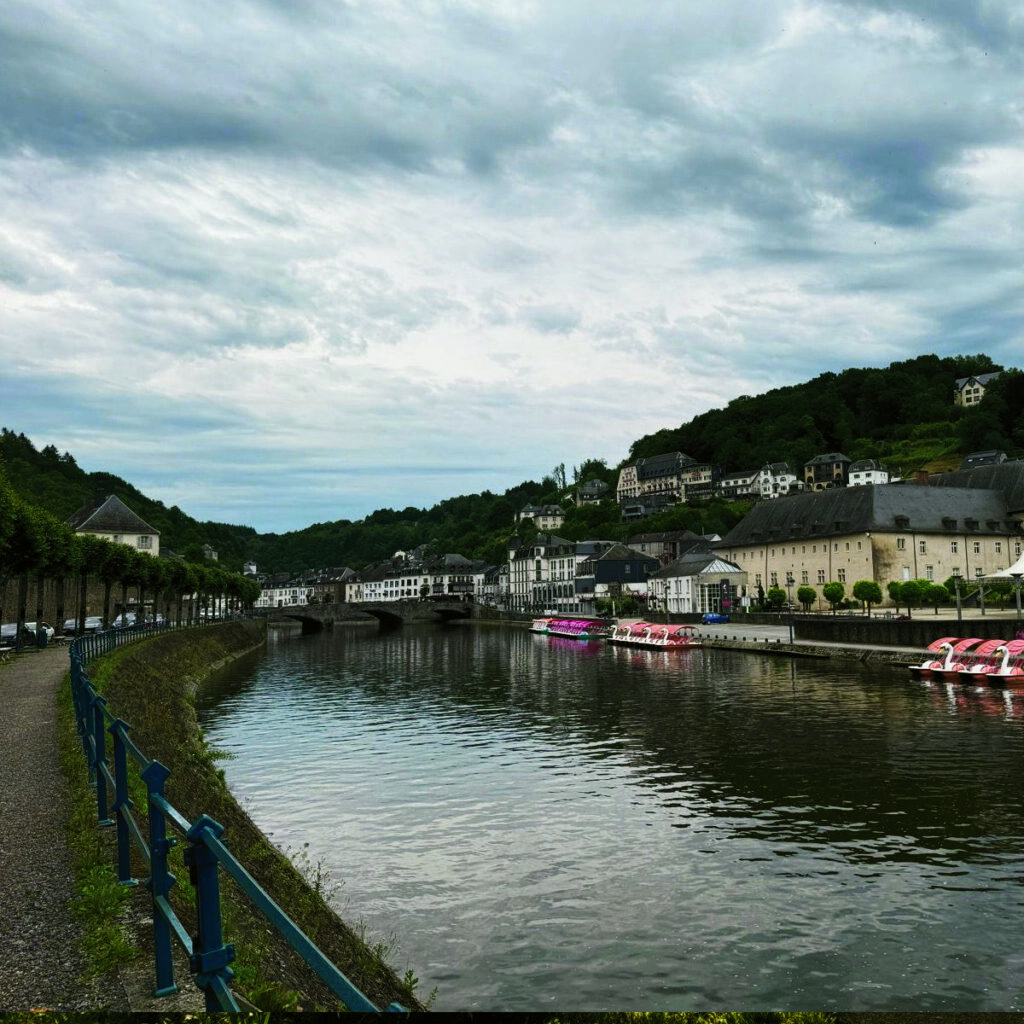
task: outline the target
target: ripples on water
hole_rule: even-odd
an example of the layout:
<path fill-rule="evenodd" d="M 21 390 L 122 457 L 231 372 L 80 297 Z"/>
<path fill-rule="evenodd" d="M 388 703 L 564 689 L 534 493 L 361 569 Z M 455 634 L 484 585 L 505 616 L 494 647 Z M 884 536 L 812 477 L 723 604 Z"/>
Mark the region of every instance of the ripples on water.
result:
<path fill-rule="evenodd" d="M 904 671 L 709 650 L 648 652 L 545 638 L 514 630 L 457 628 L 380 633 L 349 631 L 273 643 L 266 659 L 231 672 L 206 698 L 200 717 L 212 744 L 236 755 L 225 766 L 230 787 L 281 848 L 307 849 L 343 884 L 336 902 L 348 920 L 365 919 L 370 934 L 398 937 L 397 969 L 414 968 L 426 993 L 438 986 L 437 1009 L 772 1009 L 1009 1010 L 1019 1008 L 1024 954 L 1020 953 L 1024 833 L 1020 789 L 1024 696 L 912 682 Z"/>

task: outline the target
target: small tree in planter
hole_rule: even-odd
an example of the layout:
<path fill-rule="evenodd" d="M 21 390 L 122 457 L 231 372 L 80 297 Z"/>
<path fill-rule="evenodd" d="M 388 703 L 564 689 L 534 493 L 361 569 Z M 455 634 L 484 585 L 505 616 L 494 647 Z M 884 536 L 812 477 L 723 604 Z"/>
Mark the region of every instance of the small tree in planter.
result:
<path fill-rule="evenodd" d="M 817 593 L 813 587 L 809 586 L 800 586 L 797 591 L 797 600 L 806 612 L 810 611 L 810 606 L 817 600 Z"/>
<path fill-rule="evenodd" d="M 840 582 L 831 582 L 824 585 L 822 593 L 825 599 L 829 601 L 832 607 L 833 614 L 835 614 L 836 608 L 843 599 L 845 595 L 845 586 Z"/>
<path fill-rule="evenodd" d="M 867 613 L 870 618 L 872 604 L 879 604 L 882 600 L 882 593 L 879 584 L 873 580 L 859 580 L 854 585 L 852 593 L 854 598 L 864 603 L 867 608 Z"/>

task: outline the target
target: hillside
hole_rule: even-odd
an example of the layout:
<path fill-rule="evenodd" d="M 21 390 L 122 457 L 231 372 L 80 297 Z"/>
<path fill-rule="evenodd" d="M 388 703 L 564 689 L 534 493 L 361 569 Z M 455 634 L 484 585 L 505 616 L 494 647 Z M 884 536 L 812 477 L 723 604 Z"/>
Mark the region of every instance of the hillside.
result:
<path fill-rule="evenodd" d="M 722 409 L 710 410 L 681 425 L 639 438 L 619 466 L 588 458 L 567 473 L 563 463 L 539 481 L 524 481 L 497 495 L 489 491 L 446 499 L 429 509 L 379 509 L 361 520 L 320 523 L 285 534 L 258 534 L 251 527 L 197 521 L 178 508 L 150 499 L 121 478 L 102 472 L 84 473 L 71 454 L 49 446 L 38 451 L 27 437 L 4 427 L 0 433 L 0 464 L 17 494 L 63 519 L 98 492 L 117 495 L 161 533 L 161 547 L 201 562 L 203 543 L 216 548 L 224 568 L 238 572 L 249 559 L 268 572 L 346 565 L 354 568 L 424 544 L 493 562 L 501 561 L 519 509 L 528 504 L 565 503 L 575 484 L 601 478 L 614 489 L 620 467 L 638 458 L 677 450 L 736 472 L 783 460 L 797 467 L 819 453 L 839 450 L 852 459 L 879 458 L 901 477 L 923 468 L 934 472 L 955 468 L 968 452 L 999 447 L 1014 457 L 1024 450 L 1024 373 L 1009 369 L 989 387 L 982 405 L 965 409 L 952 405 L 953 384 L 959 378 L 1002 369 L 984 355 L 946 357 L 927 355 L 881 368 L 852 368 L 756 396 L 739 396 Z M 702 506 L 678 506 L 644 522 L 643 531 L 689 529 L 696 532 L 725 533 L 746 513 L 748 505 L 714 501 Z M 621 523 L 617 506 L 612 502 L 569 509 L 561 534 L 572 541 L 592 537 L 618 541 L 637 528 Z"/>

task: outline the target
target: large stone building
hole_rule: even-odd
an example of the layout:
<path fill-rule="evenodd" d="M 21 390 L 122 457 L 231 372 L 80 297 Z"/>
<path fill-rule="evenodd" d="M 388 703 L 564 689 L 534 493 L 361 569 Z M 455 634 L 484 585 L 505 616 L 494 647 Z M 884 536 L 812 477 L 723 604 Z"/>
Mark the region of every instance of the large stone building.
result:
<path fill-rule="evenodd" d="M 829 582 L 845 583 L 848 594 L 859 579 L 875 580 L 884 590 L 889 582 L 918 578 L 944 582 L 948 577 L 977 578 L 1005 568 L 1021 554 L 1023 541 L 1019 504 L 1010 501 L 1004 489 L 958 485 L 950 481 L 939 499 L 933 486 L 904 484 L 836 488 L 759 503 L 714 549 L 748 573 L 750 588 L 784 586 L 789 576 L 797 586 L 806 584 L 819 588 Z"/>

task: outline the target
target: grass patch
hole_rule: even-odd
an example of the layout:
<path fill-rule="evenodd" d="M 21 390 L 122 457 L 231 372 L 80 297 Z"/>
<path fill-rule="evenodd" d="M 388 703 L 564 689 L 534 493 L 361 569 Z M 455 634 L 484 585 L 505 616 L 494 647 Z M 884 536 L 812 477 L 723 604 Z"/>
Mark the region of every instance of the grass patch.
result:
<path fill-rule="evenodd" d="M 258 882 L 343 973 L 376 1004 L 383 1007 L 395 1001 L 412 1010 L 423 1008 L 413 993 L 415 975 L 400 979 L 386 962 L 387 944 L 372 944 L 338 918 L 329 903 L 336 884 L 321 867 L 298 855 L 296 864 L 267 840 L 229 793 L 218 762 L 224 754 L 208 746 L 196 722 L 193 699 L 199 680 L 234 654 L 253 648 L 254 626 L 232 622 L 219 627 L 171 632 L 119 650 L 89 666 L 88 675 L 114 714 L 131 724 L 131 738 L 145 754 L 172 769 L 166 787 L 167 798 L 190 821 L 205 812 L 225 827 L 224 841 Z M 221 885 L 225 939 L 236 947 L 232 987 L 262 1011 L 341 1010 L 338 999 L 288 946 L 234 883 L 222 872 Z M 171 851 L 171 869 L 178 880 L 171 901 L 187 927 L 191 927 L 192 907 L 182 844 Z M 145 786 L 130 787 L 137 818 L 144 818 L 146 806 Z"/>
<path fill-rule="evenodd" d="M 88 770 L 76 729 L 69 681 L 65 680 L 58 695 L 57 722 L 59 761 L 66 782 L 70 812 L 66 832 L 75 880 L 75 900 L 72 911 L 83 927 L 82 948 L 88 965 L 87 974 L 91 977 L 107 974 L 119 965 L 135 959 L 139 951 L 127 941 L 122 923 L 123 915 L 130 894 L 127 888 L 118 882 L 108 835 L 102 832 L 97 824 L 95 791 L 89 783 Z"/>

